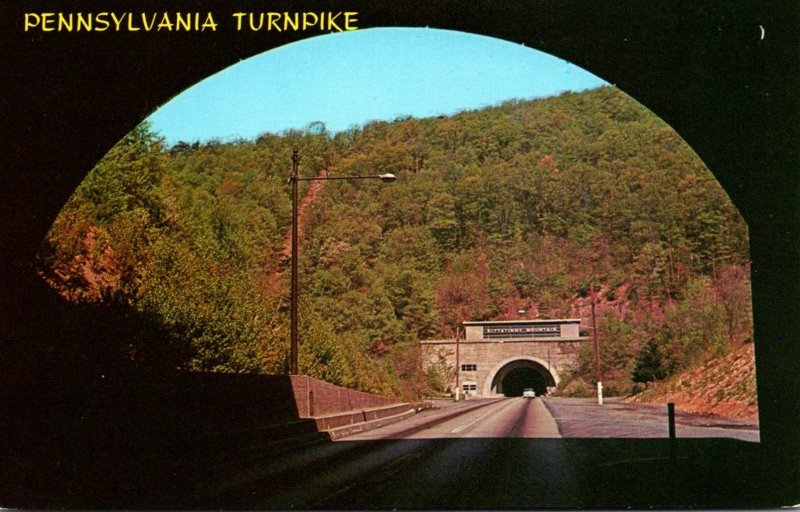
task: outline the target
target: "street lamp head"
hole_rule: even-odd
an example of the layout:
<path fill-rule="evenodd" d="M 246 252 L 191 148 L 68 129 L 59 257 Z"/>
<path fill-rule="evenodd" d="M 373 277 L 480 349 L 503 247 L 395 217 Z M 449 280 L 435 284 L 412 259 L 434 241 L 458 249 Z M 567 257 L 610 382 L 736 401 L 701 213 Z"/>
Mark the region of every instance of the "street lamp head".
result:
<path fill-rule="evenodd" d="M 380 180 L 384 182 L 393 182 L 397 179 L 395 175 L 390 173 L 386 173 L 379 176 Z"/>

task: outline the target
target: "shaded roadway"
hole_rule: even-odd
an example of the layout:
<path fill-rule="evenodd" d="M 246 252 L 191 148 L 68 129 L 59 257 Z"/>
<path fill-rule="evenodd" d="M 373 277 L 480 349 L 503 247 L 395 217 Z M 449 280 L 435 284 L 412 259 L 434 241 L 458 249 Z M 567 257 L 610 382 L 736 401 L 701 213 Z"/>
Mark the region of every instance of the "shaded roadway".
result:
<path fill-rule="evenodd" d="M 559 401 L 573 413 L 590 410 L 583 401 L 512 399 L 482 402 L 473 401 L 432 410 L 408 421 L 338 442 L 309 447 L 277 460 L 255 461 L 239 484 L 218 488 L 192 505 L 233 508 L 469 508 L 606 507 L 737 507 L 778 506 L 777 490 L 762 478 L 758 460 L 758 444 L 729 439 L 582 439 L 534 438 L 526 436 L 559 436 L 549 410 Z M 626 413 L 611 406 L 603 409 L 620 418 Z M 462 414 L 451 414 L 455 406 Z"/>

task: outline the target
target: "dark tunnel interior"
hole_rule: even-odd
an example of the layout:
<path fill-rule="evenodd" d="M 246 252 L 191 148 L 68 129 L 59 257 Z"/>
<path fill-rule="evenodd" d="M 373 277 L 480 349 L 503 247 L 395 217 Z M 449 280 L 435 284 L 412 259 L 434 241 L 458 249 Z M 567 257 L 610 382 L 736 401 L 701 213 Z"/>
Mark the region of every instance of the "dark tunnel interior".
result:
<path fill-rule="evenodd" d="M 547 382 L 545 376 L 535 369 L 530 367 L 524 367 L 522 368 L 517 368 L 509 372 L 503 380 L 502 385 L 503 394 L 508 397 L 516 397 L 521 396 L 525 388 L 533 388 L 538 396 L 545 394 L 547 389 Z"/>

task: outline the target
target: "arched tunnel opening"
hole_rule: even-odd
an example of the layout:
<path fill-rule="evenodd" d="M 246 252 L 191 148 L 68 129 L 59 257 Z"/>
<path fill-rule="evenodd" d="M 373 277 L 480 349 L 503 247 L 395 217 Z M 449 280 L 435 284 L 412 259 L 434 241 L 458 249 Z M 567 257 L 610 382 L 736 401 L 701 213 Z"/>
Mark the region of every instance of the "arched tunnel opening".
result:
<path fill-rule="evenodd" d="M 545 394 L 547 390 L 547 383 L 544 376 L 533 368 L 528 367 L 526 368 L 517 368 L 508 373 L 502 381 L 502 386 L 503 394 L 508 397 L 515 397 L 522 396 L 523 392 L 526 388 L 533 388 L 537 396 Z"/>
<path fill-rule="evenodd" d="M 543 365 L 528 359 L 519 359 L 508 363 L 499 369 L 492 380 L 492 391 L 510 397 L 522 396 L 524 390 L 531 387 L 538 396 L 546 394 L 549 388 L 556 387 L 555 379 L 549 370 Z"/>

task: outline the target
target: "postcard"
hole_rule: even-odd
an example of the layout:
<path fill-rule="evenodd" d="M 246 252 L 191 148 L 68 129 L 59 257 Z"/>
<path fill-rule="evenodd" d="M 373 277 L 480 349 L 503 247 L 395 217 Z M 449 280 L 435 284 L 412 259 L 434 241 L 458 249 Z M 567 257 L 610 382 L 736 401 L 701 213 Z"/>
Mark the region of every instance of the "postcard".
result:
<path fill-rule="evenodd" d="M 0 74 L 4 148 L 0 176 L 1 432 L 0 506 L 7 508 L 469 509 L 606 508 L 773 508 L 800 504 L 798 363 L 799 240 L 797 10 L 781 2 L 500 1 L 226 0 L 48 2 L 14 1 L 0 8 Z"/>

